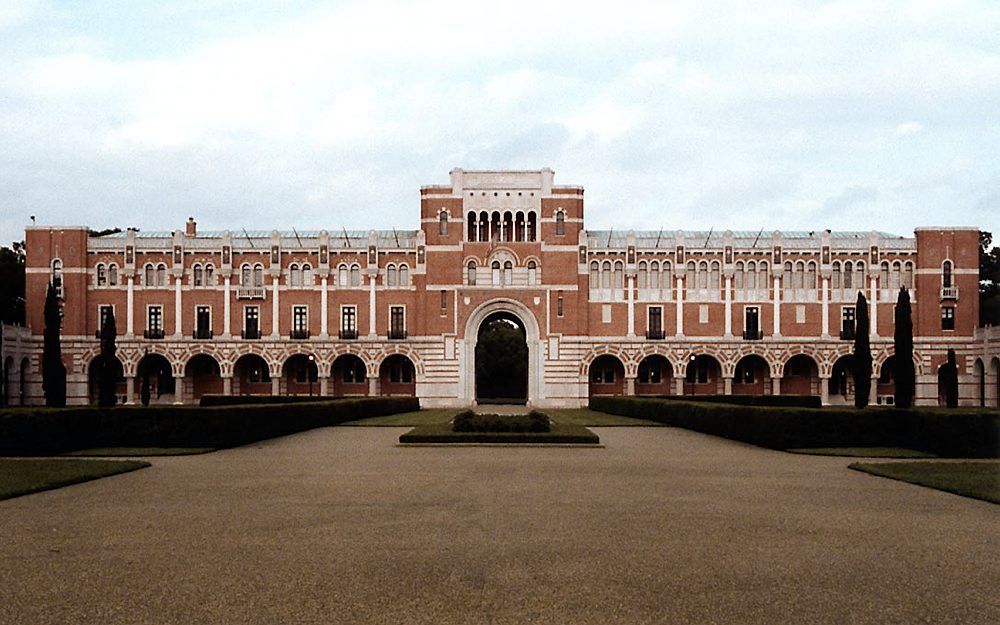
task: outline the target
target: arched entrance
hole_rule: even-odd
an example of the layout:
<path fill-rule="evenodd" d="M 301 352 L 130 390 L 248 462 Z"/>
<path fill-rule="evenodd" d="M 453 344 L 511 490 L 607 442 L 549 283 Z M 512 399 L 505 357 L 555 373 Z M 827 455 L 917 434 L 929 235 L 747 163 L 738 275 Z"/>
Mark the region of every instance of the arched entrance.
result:
<path fill-rule="evenodd" d="M 137 367 L 136 382 L 139 393 L 140 401 L 142 396 L 142 389 L 148 379 L 150 403 L 170 403 L 174 402 L 175 382 L 169 361 L 162 355 L 150 353 L 144 356 L 139 362 Z"/>
<path fill-rule="evenodd" d="M 127 387 L 122 364 L 117 358 L 113 358 L 110 366 L 105 370 L 103 356 L 98 355 L 91 362 L 88 368 L 88 397 L 90 403 L 96 404 L 100 403 L 101 383 L 101 376 L 107 374 L 115 377 L 115 404 L 124 404 L 124 398 L 127 393 Z"/>
<path fill-rule="evenodd" d="M 292 356 L 283 364 L 283 389 L 285 395 L 302 395 L 311 396 L 319 393 L 318 374 L 318 368 L 313 355 L 297 354 Z"/>
<path fill-rule="evenodd" d="M 233 394 L 238 395 L 271 395 L 271 381 L 269 368 L 267 363 L 261 356 L 254 354 L 247 354 L 242 356 L 235 362 L 233 380 L 234 385 Z"/>
<path fill-rule="evenodd" d="M 332 365 L 332 395 L 336 397 L 355 396 L 366 396 L 368 392 L 368 386 L 366 366 L 359 356 L 352 354 L 345 354 L 338 357 Z"/>
<path fill-rule="evenodd" d="M 986 407 L 986 376 L 985 367 L 981 359 L 976 359 L 973 369 L 976 387 L 976 404 L 980 407 Z"/>
<path fill-rule="evenodd" d="M 380 391 L 382 396 L 402 396 L 413 397 L 416 392 L 415 368 L 412 362 L 403 354 L 393 354 L 385 359 L 380 366 Z"/>
<path fill-rule="evenodd" d="M 852 355 L 846 355 L 841 357 L 834 363 L 831 376 L 828 382 L 828 391 L 829 401 L 831 405 L 853 405 L 854 399 L 854 382 L 852 373 L 854 365 L 854 359 Z"/>
<path fill-rule="evenodd" d="M 639 364 L 635 386 L 635 395 L 660 396 L 671 395 L 673 391 L 673 365 L 662 355 L 654 354 L 645 357 Z"/>
<path fill-rule="evenodd" d="M 718 361 L 711 355 L 703 354 L 695 357 L 688 363 L 684 385 L 684 395 L 721 395 L 723 391 L 720 387 L 721 379 L 721 367 Z"/>
<path fill-rule="evenodd" d="M 736 395 L 761 395 L 770 394 L 772 388 L 770 368 L 764 358 L 758 355 L 753 354 L 745 356 L 737 362 L 734 373 L 732 392 Z"/>
<path fill-rule="evenodd" d="M 500 298 L 481 304 L 470 315 L 466 323 L 463 341 L 461 345 L 463 365 L 460 374 L 460 397 L 469 404 L 476 403 L 476 346 L 478 342 L 480 328 L 491 315 L 498 312 L 503 312 L 515 316 L 524 330 L 527 352 L 527 405 L 536 404 L 544 399 L 544 390 L 542 382 L 543 359 L 539 324 L 532 311 L 520 302 L 512 299 Z"/>
<path fill-rule="evenodd" d="M 487 316 L 480 325 L 475 348 L 475 366 L 476 400 L 481 403 L 497 403 L 526 404 L 528 397 L 528 350 L 524 325 L 518 317 L 508 311 L 497 311 Z"/>
<path fill-rule="evenodd" d="M 819 395 L 819 386 L 818 367 L 815 362 L 810 356 L 803 354 L 798 354 L 789 359 L 784 368 L 780 391 L 784 395 L 793 395 L 808 396 Z"/>
<path fill-rule="evenodd" d="M 890 356 L 882 363 L 879 376 L 877 380 L 876 399 L 878 404 L 895 404 L 895 355 Z"/>
<path fill-rule="evenodd" d="M 625 385 L 624 379 L 625 371 L 624 366 L 620 360 L 609 353 L 596 357 L 590 365 L 588 373 L 589 383 L 589 396 L 619 396 L 624 395 Z"/>
<path fill-rule="evenodd" d="M 213 356 L 206 354 L 197 354 L 188 361 L 185 368 L 185 378 L 191 382 L 184 385 L 185 389 L 190 388 L 192 402 L 198 402 L 203 395 L 222 395 L 224 387 L 219 364 Z"/>

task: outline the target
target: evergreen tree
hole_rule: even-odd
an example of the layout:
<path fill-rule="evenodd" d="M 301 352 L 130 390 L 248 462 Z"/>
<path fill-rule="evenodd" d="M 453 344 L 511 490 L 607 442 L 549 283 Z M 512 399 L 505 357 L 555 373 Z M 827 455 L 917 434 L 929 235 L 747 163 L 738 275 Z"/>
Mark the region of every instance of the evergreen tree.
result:
<path fill-rule="evenodd" d="M 54 407 L 66 406 L 66 369 L 61 358 L 60 328 L 61 324 L 61 310 L 54 285 L 50 283 L 47 291 L 44 309 L 43 357 L 42 361 L 43 389 L 47 406 Z"/>
<path fill-rule="evenodd" d="M 99 405 L 103 407 L 110 407 L 115 405 L 119 366 L 116 357 L 116 324 L 113 310 L 109 310 L 104 320 L 100 333 L 101 349 L 101 356 L 99 374 Z"/>
<path fill-rule="evenodd" d="M 913 360 L 913 329 L 912 314 L 909 294 L 907 288 L 901 287 L 898 295 L 894 323 L 894 356 L 893 363 L 895 386 L 895 404 L 901 408 L 912 408 L 915 391 L 915 370 Z"/>
<path fill-rule="evenodd" d="M 141 404 L 145 407 L 149 406 L 151 398 L 151 391 L 148 367 L 143 369 L 140 397 Z"/>
<path fill-rule="evenodd" d="M 947 363 L 945 366 L 945 375 L 944 382 L 945 386 L 946 404 L 948 408 L 954 408 L 958 406 L 958 371 L 956 359 L 956 355 L 954 349 L 948 349 Z"/>
<path fill-rule="evenodd" d="M 855 407 L 862 408 L 867 407 L 872 383 L 871 379 L 872 373 L 872 358 L 870 346 L 870 325 L 867 301 L 863 293 L 859 291 L 856 306 L 856 321 L 854 347 L 854 367 L 853 372 L 855 391 Z"/>

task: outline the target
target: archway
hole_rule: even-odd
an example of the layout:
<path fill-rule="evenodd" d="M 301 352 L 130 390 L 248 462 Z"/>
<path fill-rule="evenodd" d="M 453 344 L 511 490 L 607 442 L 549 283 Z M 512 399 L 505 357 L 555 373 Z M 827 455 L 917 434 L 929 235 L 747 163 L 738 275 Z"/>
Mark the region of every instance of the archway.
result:
<path fill-rule="evenodd" d="M 103 357 L 99 355 L 91 361 L 88 370 L 88 399 L 91 404 L 98 404 L 100 400 L 100 388 L 103 363 Z M 110 374 L 114 376 L 116 381 L 115 388 L 116 404 L 123 404 L 127 393 L 127 382 L 125 378 L 122 364 L 117 358 L 113 358 L 110 369 Z"/>
<path fill-rule="evenodd" d="M 380 366 L 379 373 L 380 393 L 384 396 L 406 396 L 411 397 L 415 395 L 415 369 L 413 363 L 403 354 L 394 354 L 384 359 Z"/>
<path fill-rule="evenodd" d="M 784 368 L 780 391 L 782 395 L 796 395 L 807 396 L 819 394 L 819 388 L 818 367 L 815 362 L 810 356 L 803 354 L 798 354 L 789 359 Z"/>
<path fill-rule="evenodd" d="M 882 363 L 877 383 L 876 396 L 878 404 L 895 404 L 895 355 L 891 355 Z"/>
<path fill-rule="evenodd" d="M 854 384 L 852 371 L 854 366 L 854 359 L 852 355 L 844 355 L 835 361 L 828 384 L 828 389 L 829 403 L 832 405 L 853 405 L 854 399 Z"/>
<path fill-rule="evenodd" d="M 311 396 L 319 393 L 318 376 L 318 368 L 313 355 L 301 354 L 295 354 L 287 359 L 283 367 L 283 389 L 285 395 L 302 395 Z"/>
<path fill-rule="evenodd" d="M 624 366 L 620 360 L 613 355 L 605 354 L 594 359 L 589 368 L 589 396 L 619 396 L 624 394 L 624 377 L 625 373 Z"/>
<path fill-rule="evenodd" d="M 658 354 L 654 354 L 646 357 L 640 362 L 635 387 L 636 395 L 663 396 L 672 394 L 673 369 L 672 365 L 666 357 Z"/>
<path fill-rule="evenodd" d="M 18 405 L 25 406 L 27 399 L 27 383 L 26 376 L 30 365 L 28 357 L 24 357 L 21 361 L 19 369 L 18 398 Z"/>
<path fill-rule="evenodd" d="M 688 363 L 684 386 L 684 395 L 710 395 L 723 394 L 719 386 L 721 379 L 721 366 L 715 358 L 706 354 L 702 354 L 695 357 Z"/>
<path fill-rule="evenodd" d="M 8 356 L 3 363 L 2 380 L 0 380 L 0 385 L 2 385 L 2 389 L 0 389 L 0 401 L 3 401 L 0 405 L 5 406 L 11 405 L 10 397 L 12 376 L 11 374 L 14 366 L 14 362 L 13 358 Z"/>
<path fill-rule="evenodd" d="M 185 389 L 190 388 L 192 402 L 198 402 L 203 395 L 221 395 L 224 391 L 223 382 L 219 365 L 215 358 L 207 354 L 197 354 L 188 361 L 185 368 L 185 378 L 190 380 L 190 384 L 184 384 Z"/>
<path fill-rule="evenodd" d="M 991 375 L 993 379 L 992 391 L 993 395 L 993 406 L 1000 408 L 1000 358 L 993 358 L 990 365 Z"/>
<path fill-rule="evenodd" d="M 233 395 L 271 395 L 271 381 L 269 368 L 265 360 L 257 354 L 246 354 L 238 359 L 234 364 L 233 387 Z"/>
<path fill-rule="evenodd" d="M 977 358 L 974 363 L 973 369 L 976 388 L 976 405 L 982 407 L 986 407 L 986 381 L 985 368 L 982 360 Z"/>
<path fill-rule="evenodd" d="M 544 390 L 541 373 L 543 368 L 541 338 L 538 322 L 531 310 L 516 300 L 505 298 L 497 298 L 481 304 L 470 314 L 465 326 L 462 345 L 462 364 L 460 375 L 460 394 L 463 400 L 471 404 L 476 401 L 476 345 L 478 341 L 479 331 L 485 320 L 495 312 L 504 312 L 515 316 L 524 330 L 528 353 L 527 382 L 527 404 L 534 404 L 544 399 Z"/>
<path fill-rule="evenodd" d="M 145 355 L 138 363 L 136 371 L 136 383 L 139 390 L 139 397 L 141 402 L 143 384 L 148 378 L 150 403 L 170 403 L 174 402 L 175 382 L 169 361 L 162 355 L 151 353 Z"/>
<path fill-rule="evenodd" d="M 368 383 L 365 363 L 355 354 L 345 354 L 338 357 L 332 365 L 332 395 L 336 397 L 355 396 L 366 396 L 368 392 Z"/>
<path fill-rule="evenodd" d="M 528 351 L 525 327 L 520 319 L 508 311 L 497 311 L 487 316 L 482 322 L 478 330 L 475 352 L 475 367 L 476 400 L 482 403 L 498 403 L 525 404 L 528 398 Z"/>
<path fill-rule="evenodd" d="M 733 394 L 740 395 L 761 395 L 770 394 L 772 389 L 770 368 L 764 358 L 755 354 L 744 356 L 737 363 L 735 369 L 732 390 Z"/>

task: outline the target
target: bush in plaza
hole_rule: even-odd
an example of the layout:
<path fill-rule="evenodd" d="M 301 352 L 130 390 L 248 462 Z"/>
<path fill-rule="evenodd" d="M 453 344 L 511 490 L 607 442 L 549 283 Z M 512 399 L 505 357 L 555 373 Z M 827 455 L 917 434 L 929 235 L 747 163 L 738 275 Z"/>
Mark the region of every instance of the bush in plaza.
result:
<path fill-rule="evenodd" d="M 551 428 L 548 416 L 536 410 L 524 415 L 477 414 L 470 410 L 457 414 L 454 419 L 452 428 L 454 432 L 549 432 Z"/>
<path fill-rule="evenodd" d="M 861 411 L 848 408 L 826 408 L 818 409 L 748 406 L 662 400 L 653 398 L 621 397 L 592 397 L 589 405 L 592 410 L 645 419 L 775 449 L 831 447 L 906 447 L 951 457 L 997 457 L 1000 453 L 1000 412 L 987 409 L 962 409 L 958 410 L 920 409 L 903 410 L 879 408 Z"/>
<path fill-rule="evenodd" d="M 270 404 L 211 407 L 179 405 L 146 407 L 136 406 L 105 408 L 94 406 L 57 409 L 45 408 L 21 408 L 0 410 L 0 455 L 48 455 L 95 447 L 230 447 L 356 419 L 419 410 L 417 398 L 360 398 L 331 401 L 280 405 Z"/>

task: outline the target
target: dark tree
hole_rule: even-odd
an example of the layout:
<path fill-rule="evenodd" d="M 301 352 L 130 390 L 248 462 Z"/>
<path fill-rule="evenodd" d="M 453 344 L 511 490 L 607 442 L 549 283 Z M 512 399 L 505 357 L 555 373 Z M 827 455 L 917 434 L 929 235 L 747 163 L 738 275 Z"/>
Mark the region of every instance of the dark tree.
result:
<path fill-rule="evenodd" d="M 109 310 L 102 325 L 100 335 L 101 351 L 99 367 L 99 405 L 103 407 L 110 407 L 115 405 L 117 384 L 119 372 L 119 366 L 116 356 L 116 324 L 113 310 Z"/>
<path fill-rule="evenodd" d="M 862 408 L 867 407 L 872 383 L 871 379 L 872 373 L 872 358 L 870 346 L 870 325 L 867 301 L 863 293 L 859 292 L 856 307 L 856 319 L 854 349 L 854 365 L 853 372 L 855 391 L 855 407 Z"/>
<path fill-rule="evenodd" d="M 947 364 L 943 367 L 945 368 L 943 381 L 945 388 L 946 405 L 950 408 L 954 408 L 958 406 L 958 372 L 956 356 L 954 349 L 948 349 Z"/>
<path fill-rule="evenodd" d="M 148 407 L 150 403 L 151 395 L 150 381 L 148 367 L 149 366 L 143 368 L 141 391 L 140 392 L 140 401 L 143 406 Z"/>
<path fill-rule="evenodd" d="M 980 232 L 979 279 L 980 314 L 980 325 L 1000 325 L 1000 247 L 991 247 L 992 241 L 992 235 L 988 232 Z"/>
<path fill-rule="evenodd" d="M 25 249 L 23 243 L 14 242 L 11 247 L 0 247 L 0 322 L 21 325 L 25 322 L 24 310 L 25 294 Z"/>
<path fill-rule="evenodd" d="M 44 321 L 42 370 L 43 380 L 43 390 L 47 406 L 54 407 L 66 406 L 66 369 L 61 358 L 60 328 L 61 324 L 61 310 L 54 285 L 50 283 L 48 287 L 44 307 Z"/>
<path fill-rule="evenodd" d="M 909 294 L 907 288 L 900 288 L 897 300 L 894 323 L 894 357 L 893 362 L 895 385 L 895 404 L 901 408 L 912 408 L 915 391 L 915 370 L 913 360 L 913 329 L 912 314 Z"/>

